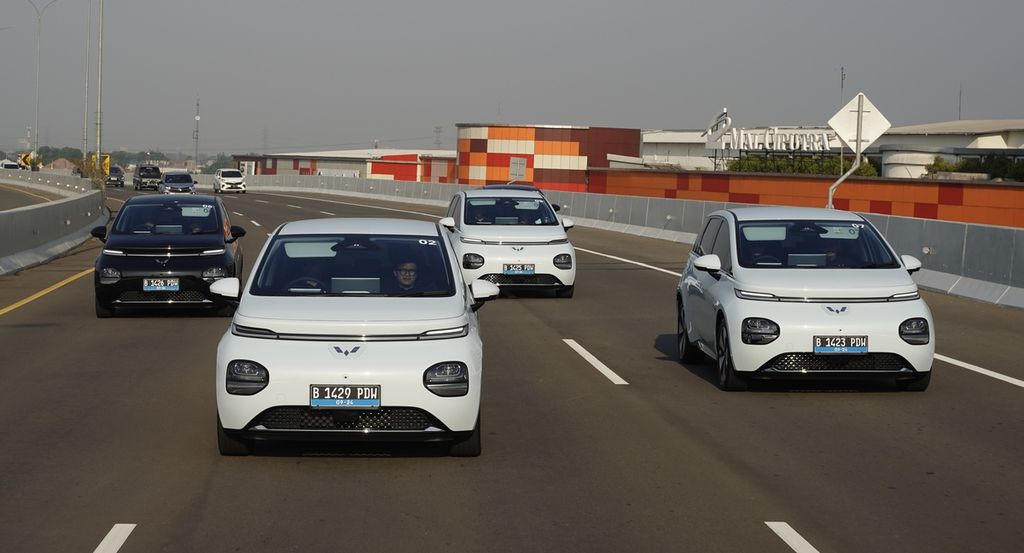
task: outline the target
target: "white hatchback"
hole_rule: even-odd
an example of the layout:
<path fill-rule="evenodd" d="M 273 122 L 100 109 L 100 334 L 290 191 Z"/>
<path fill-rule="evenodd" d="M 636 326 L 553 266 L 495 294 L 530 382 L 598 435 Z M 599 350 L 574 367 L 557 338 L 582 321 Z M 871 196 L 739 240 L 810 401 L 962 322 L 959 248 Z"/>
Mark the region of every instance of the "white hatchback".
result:
<path fill-rule="evenodd" d="M 242 293 L 231 327 L 219 343 L 216 366 L 217 434 L 222 455 L 249 454 L 253 440 L 373 440 L 447 442 L 454 456 L 476 456 L 481 452 L 480 412 L 482 353 L 476 310 L 500 291 L 494 284 L 481 280 L 467 283 L 462 279 L 449 239 L 436 223 L 395 219 L 350 219 L 299 220 L 281 225 L 268 240 Z M 211 286 L 211 291 L 233 298 L 239 297 L 239 279 L 226 278 Z"/>
<path fill-rule="evenodd" d="M 454 246 L 464 275 L 468 280 L 483 279 L 497 284 L 500 288 L 537 289 L 553 290 L 557 296 L 568 298 L 573 296 L 576 273 L 575 252 L 568 239 L 566 231 L 575 225 L 570 219 L 556 216 L 557 206 L 552 205 L 540 191 L 531 187 L 517 186 L 488 186 L 456 193 L 451 202 L 446 215 L 440 223 L 452 233 Z"/>
<path fill-rule="evenodd" d="M 218 169 L 215 174 L 213 188 L 215 193 L 233 192 L 240 193 L 246 193 L 246 188 L 244 176 L 239 169 L 223 168 L 225 169 Z"/>
<path fill-rule="evenodd" d="M 748 379 L 841 377 L 894 379 L 905 390 L 923 391 L 929 385 L 934 352 L 934 326 L 931 314 L 910 274 L 921 268 L 921 262 L 910 255 L 898 256 L 871 223 L 856 213 L 824 209 L 768 207 L 720 210 L 709 216 L 689 256 L 687 267 L 677 286 L 677 339 L 680 362 L 699 361 L 703 353 L 717 361 L 719 387 L 726 390 L 745 389 Z"/>

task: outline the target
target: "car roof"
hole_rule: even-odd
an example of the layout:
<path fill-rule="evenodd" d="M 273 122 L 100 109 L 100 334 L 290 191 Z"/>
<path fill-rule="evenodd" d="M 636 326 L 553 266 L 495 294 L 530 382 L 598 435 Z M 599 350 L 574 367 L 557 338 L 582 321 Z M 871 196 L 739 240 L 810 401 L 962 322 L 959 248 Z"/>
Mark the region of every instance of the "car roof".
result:
<path fill-rule="evenodd" d="M 861 216 L 853 212 L 822 208 L 795 207 L 781 206 L 765 206 L 763 207 L 750 207 L 736 208 L 720 211 L 719 214 L 727 212 L 733 214 L 737 221 L 778 220 L 788 220 L 792 219 L 803 220 L 811 219 L 816 220 L 830 220 L 863 221 Z"/>
<path fill-rule="evenodd" d="M 217 204 L 218 198 L 210 195 L 177 195 L 155 194 L 133 196 L 124 203 L 134 205 L 154 205 L 183 204 L 193 205 L 198 204 L 206 205 L 209 204 Z"/>
<path fill-rule="evenodd" d="M 435 222 L 419 220 L 387 218 L 321 218 L 296 221 L 286 223 L 279 229 L 278 234 L 283 235 L 328 234 L 360 234 L 383 235 L 438 235 L 438 228 Z"/>
<path fill-rule="evenodd" d="M 545 199 L 544 195 L 538 190 L 525 188 L 516 188 L 514 189 L 501 185 L 489 186 L 466 190 L 464 192 L 466 196 L 470 198 L 481 197 L 499 197 L 522 198 L 534 198 Z"/>

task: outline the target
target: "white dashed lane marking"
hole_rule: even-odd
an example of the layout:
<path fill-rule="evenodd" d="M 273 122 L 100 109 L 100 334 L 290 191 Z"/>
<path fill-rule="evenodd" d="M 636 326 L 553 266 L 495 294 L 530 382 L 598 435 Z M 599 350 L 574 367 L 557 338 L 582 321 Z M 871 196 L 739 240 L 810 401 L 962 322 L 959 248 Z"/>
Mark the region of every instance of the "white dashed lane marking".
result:
<path fill-rule="evenodd" d="M 765 524 L 783 540 L 795 553 L 819 553 L 817 549 L 814 547 L 798 533 L 788 524 L 780 521 L 774 522 L 765 521 Z"/>
<path fill-rule="evenodd" d="M 254 220 L 250 220 L 251 223 L 256 226 L 258 227 L 262 226 L 259 223 Z"/>
<path fill-rule="evenodd" d="M 135 524 L 125 524 L 115 524 L 94 551 L 94 553 L 116 553 L 121 548 L 137 525 Z"/>
<path fill-rule="evenodd" d="M 301 208 L 303 207 L 290 204 L 285 204 L 289 207 L 297 209 L 303 209 Z"/>
<path fill-rule="evenodd" d="M 268 204 L 269 202 L 270 201 L 262 200 L 256 199 L 258 200 L 254 200 L 259 203 Z"/>
<path fill-rule="evenodd" d="M 628 382 L 623 379 L 599 360 L 593 355 L 574 340 L 570 339 L 562 339 L 568 345 L 606 377 L 615 384 L 620 385 L 628 385 Z"/>
<path fill-rule="evenodd" d="M 238 216 L 244 216 L 244 214 L 239 212 L 233 211 L 232 213 Z"/>
<path fill-rule="evenodd" d="M 331 216 L 335 216 L 335 214 L 330 212 L 324 211 L 320 211 L 320 213 L 326 215 Z"/>

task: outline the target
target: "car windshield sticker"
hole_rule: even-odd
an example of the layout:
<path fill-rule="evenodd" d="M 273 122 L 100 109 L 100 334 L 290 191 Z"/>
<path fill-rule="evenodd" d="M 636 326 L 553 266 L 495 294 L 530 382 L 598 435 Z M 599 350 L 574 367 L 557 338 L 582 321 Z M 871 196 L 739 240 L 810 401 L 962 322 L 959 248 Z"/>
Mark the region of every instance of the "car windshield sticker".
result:
<path fill-rule="evenodd" d="M 199 217 L 204 218 L 209 216 L 213 208 L 213 205 L 202 205 L 200 206 L 181 206 L 181 215 L 184 217 Z"/>
<path fill-rule="evenodd" d="M 848 239 L 855 240 L 859 237 L 860 229 L 854 226 L 842 225 L 821 225 L 827 232 L 820 235 L 822 238 L 829 239 Z"/>
<path fill-rule="evenodd" d="M 787 227 L 785 226 L 752 226 L 748 225 L 742 227 L 743 238 L 748 241 L 780 241 L 785 240 Z"/>

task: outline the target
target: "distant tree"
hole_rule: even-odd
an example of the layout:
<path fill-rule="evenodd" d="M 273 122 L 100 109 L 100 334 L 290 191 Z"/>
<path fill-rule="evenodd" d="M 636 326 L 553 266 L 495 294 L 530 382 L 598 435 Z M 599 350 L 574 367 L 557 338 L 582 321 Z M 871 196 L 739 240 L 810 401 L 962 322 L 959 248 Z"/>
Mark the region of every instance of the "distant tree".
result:
<path fill-rule="evenodd" d="M 799 156 L 777 155 L 773 156 L 757 155 L 748 155 L 728 162 L 728 170 L 737 172 L 756 173 L 800 174 L 821 175 L 836 175 L 840 172 L 844 173 L 852 167 L 853 160 L 844 158 L 841 170 L 838 157 L 817 155 L 807 156 Z M 878 176 L 876 167 L 865 159 L 853 174 L 857 176 Z"/>
<path fill-rule="evenodd" d="M 37 149 L 38 157 L 43 165 L 47 165 L 59 159 L 64 158 L 69 160 L 80 159 L 82 155 L 81 149 L 65 147 L 57 148 L 48 146 L 44 146 Z"/>
<path fill-rule="evenodd" d="M 1024 181 L 1024 159 L 1019 158 L 1013 159 L 1005 155 L 987 155 L 980 158 L 972 158 L 962 159 L 956 162 L 950 162 L 936 155 L 932 164 L 926 166 L 926 171 L 930 174 L 942 172 L 984 173 L 995 179 L 1004 179 L 1018 181 Z"/>
<path fill-rule="evenodd" d="M 234 168 L 233 158 L 223 153 L 218 153 L 211 164 L 200 169 L 204 173 L 215 173 L 218 169 L 229 168 Z"/>

